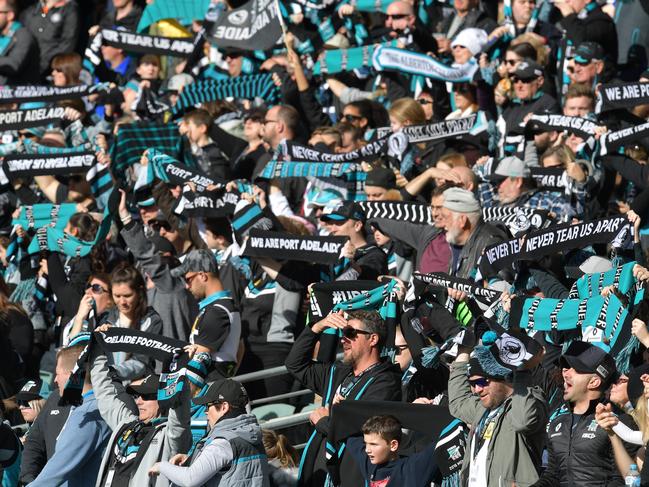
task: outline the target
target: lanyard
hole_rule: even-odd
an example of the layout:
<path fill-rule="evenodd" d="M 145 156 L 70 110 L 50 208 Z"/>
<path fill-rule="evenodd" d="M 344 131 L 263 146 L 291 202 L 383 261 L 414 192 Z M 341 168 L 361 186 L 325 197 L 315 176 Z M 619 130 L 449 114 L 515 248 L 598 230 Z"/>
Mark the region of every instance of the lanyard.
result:
<path fill-rule="evenodd" d="M 380 364 L 380 362 L 377 362 L 364 369 L 359 375 L 355 376 L 353 375 L 353 371 L 348 374 L 342 382 L 339 388 L 340 395 L 346 398 L 351 391 L 360 381 L 364 374 L 368 372 Z"/>

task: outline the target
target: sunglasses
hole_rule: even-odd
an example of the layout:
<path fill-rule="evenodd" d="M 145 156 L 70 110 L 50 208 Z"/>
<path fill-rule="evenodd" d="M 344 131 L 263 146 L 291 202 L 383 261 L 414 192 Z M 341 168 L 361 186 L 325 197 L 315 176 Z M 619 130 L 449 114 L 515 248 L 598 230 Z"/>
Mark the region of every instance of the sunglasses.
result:
<path fill-rule="evenodd" d="M 524 80 L 517 77 L 511 77 L 512 84 L 513 83 L 515 83 L 520 82 L 524 84 L 529 84 L 536 80 L 532 79 L 528 80 Z"/>
<path fill-rule="evenodd" d="M 18 401 L 16 401 L 18 406 L 24 408 L 31 408 L 28 401 L 20 400 Z"/>
<path fill-rule="evenodd" d="M 150 394 L 138 394 L 133 396 L 136 401 L 139 397 L 140 398 L 144 401 L 152 401 L 157 400 L 157 393 L 154 393 Z"/>
<path fill-rule="evenodd" d="M 479 379 L 470 380 L 468 381 L 471 388 L 479 387 L 483 388 L 487 387 L 490 383 L 490 380 L 487 378 L 477 378 Z"/>
<path fill-rule="evenodd" d="M 433 104 L 433 102 L 434 101 L 423 98 L 421 98 L 417 100 L 419 103 L 419 104 L 424 106 L 426 105 Z"/>
<path fill-rule="evenodd" d="M 192 281 L 201 273 L 199 272 L 189 277 L 185 277 L 185 282 L 188 284 L 186 285 L 191 285 Z"/>
<path fill-rule="evenodd" d="M 519 61 L 518 60 L 506 59 L 504 61 L 507 65 L 511 66 L 515 66 Z"/>
<path fill-rule="evenodd" d="M 166 231 L 170 231 L 171 227 L 169 223 L 167 222 L 166 222 L 155 221 L 150 224 L 150 226 L 154 231 L 159 232 L 163 227 Z"/>
<path fill-rule="evenodd" d="M 109 291 L 101 286 L 102 285 L 96 284 L 88 284 L 85 289 L 91 289 L 92 294 L 96 294 L 99 295 L 105 292 L 107 293 Z"/>
<path fill-rule="evenodd" d="M 386 18 L 389 18 L 393 20 L 400 20 L 409 17 L 409 14 L 388 14 L 387 13 Z"/>
<path fill-rule="evenodd" d="M 346 114 L 342 117 L 348 122 L 352 122 L 358 120 L 360 120 L 364 117 L 348 114 Z"/>
<path fill-rule="evenodd" d="M 342 329 L 342 333 L 343 337 L 349 340 L 355 340 L 360 334 L 365 335 L 370 335 L 373 333 L 363 330 L 356 329 L 350 326 L 348 326 Z"/>
<path fill-rule="evenodd" d="M 395 356 L 398 356 L 402 354 L 402 352 L 406 351 L 408 349 L 408 345 L 397 345 L 396 344 L 395 349 L 396 347 Z"/>

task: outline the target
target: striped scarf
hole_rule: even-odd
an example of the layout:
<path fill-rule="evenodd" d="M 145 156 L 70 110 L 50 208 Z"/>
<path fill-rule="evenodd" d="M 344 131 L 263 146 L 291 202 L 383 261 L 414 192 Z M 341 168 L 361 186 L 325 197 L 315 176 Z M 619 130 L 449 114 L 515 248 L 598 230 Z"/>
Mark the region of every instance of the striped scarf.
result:
<path fill-rule="evenodd" d="M 272 105 L 279 99 L 280 89 L 274 84 L 271 73 L 246 75 L 220 80 L 206 80 L 193 83 L 184 88 L 172 110 L 173 115 L 177 115 L 201 103 L 229 98 L 246 99 L 263 98 L 267 104 Z"/>

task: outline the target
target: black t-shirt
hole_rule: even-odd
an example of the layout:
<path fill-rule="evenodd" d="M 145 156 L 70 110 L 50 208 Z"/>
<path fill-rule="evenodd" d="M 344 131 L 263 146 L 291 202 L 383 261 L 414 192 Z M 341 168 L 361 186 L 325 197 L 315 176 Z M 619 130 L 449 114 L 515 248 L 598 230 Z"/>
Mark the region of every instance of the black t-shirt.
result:
<path fill-rule="evenodd" d="M 208 302 L 200 311 L 192 328 L 189 339 L 190 343 L 203 346 L 210 349 L 213 355 L 217 352 L 221 350 L 235 324 L 231 322 L 237 318 L 238 314 L 234 309 L 232 299 L 228 296 L 224 295 L 216 299 Z M 208 296 L 204 301 L 209 300 Z"/>

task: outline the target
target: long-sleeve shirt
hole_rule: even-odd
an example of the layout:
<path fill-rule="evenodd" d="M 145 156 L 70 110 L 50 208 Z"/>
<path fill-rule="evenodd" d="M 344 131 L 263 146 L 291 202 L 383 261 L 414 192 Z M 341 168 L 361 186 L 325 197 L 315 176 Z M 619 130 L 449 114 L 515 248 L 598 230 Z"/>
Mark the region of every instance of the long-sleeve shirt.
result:
<path fill-rule="evenodd" d="M 83 404 L 73 409 L 57 441 L 55 452 L 38 476 L 29 486 L 34 487 L 52 487 L 56 486 L 79 487 L 94 486 L 99 470 L 103 453 L 111 432 L 109 427 L 101 417 L 93 391 L 83 394 Z"/>

